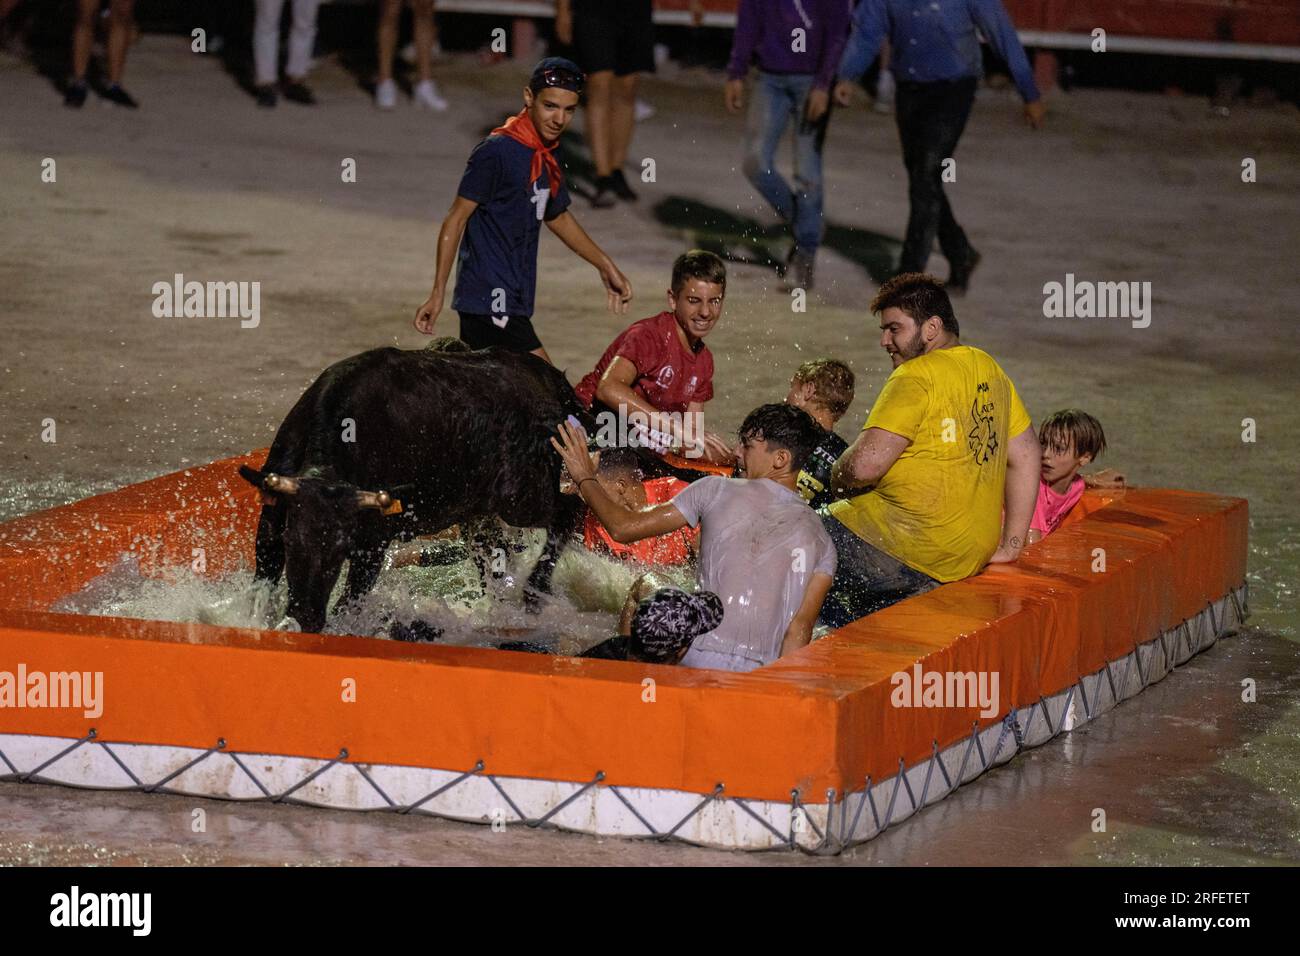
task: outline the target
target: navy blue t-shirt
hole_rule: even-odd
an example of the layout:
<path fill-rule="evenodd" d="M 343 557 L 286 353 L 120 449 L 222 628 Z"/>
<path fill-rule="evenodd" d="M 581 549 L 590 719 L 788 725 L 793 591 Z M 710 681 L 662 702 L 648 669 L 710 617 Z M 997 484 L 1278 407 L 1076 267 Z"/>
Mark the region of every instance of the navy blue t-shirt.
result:
<path fill-rule="evenodd" d="M 479 204 L 467 223 L 459 251 L 457 276 L 452 303 L 453 310 L 469 313 L 532 317 L 534 306 L 538 242 L 541 222 L 554 220 L 570 206 L 570 195 L 562 181 L 556 196 L 550 196 L 549 175 L 544 165 L 536 184 L 529 181 L 533 150 L 508 136 L 494 134 L 479 144 L 471 154 L 457 194 Z M 504 311 L 499 296 L 494 296 L 495 289 L 504 289 Z"/>

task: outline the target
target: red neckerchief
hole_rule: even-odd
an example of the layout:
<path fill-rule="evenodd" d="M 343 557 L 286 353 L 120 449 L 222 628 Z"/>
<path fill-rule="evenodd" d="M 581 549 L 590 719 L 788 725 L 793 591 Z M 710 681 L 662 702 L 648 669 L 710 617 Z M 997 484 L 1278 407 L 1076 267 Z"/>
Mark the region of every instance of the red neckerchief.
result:
<path fill-rule="evenodd" d="M 562 179 L 560 167 L 553 155 L 556 144 L 549 147 L 545 146 L 525 108 L 507 120 L 505 124 L 492 130 L 492 135 L 504 135 L 517 141 L 533 150 L 530 171 L 530 185 L 539 179 L 544 164 L 548 172 L 549 188 L 552 196 L 557 195 Z"/>

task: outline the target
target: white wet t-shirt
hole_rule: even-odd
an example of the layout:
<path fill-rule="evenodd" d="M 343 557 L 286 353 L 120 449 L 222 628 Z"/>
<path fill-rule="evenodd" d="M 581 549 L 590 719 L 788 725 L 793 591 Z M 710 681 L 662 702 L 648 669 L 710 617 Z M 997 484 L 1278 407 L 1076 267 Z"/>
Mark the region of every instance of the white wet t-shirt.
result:
<path fill-rule="evenodd" d="M 671 501 L 690 525 L 701 527 L 698 579 L 700 588 L 719 594 L 725 611 L 721 626 L 695 639 L 681 663 L 686 666 L 741 671 L 751 670 L 778 658 L 786 629 L 799 608 L 813 573 L 835 574 L 836 551 L 819 518 L 798 493 L 766 478 L 752 480 L 711 476 L 697 480 L 677 494 Z"/>

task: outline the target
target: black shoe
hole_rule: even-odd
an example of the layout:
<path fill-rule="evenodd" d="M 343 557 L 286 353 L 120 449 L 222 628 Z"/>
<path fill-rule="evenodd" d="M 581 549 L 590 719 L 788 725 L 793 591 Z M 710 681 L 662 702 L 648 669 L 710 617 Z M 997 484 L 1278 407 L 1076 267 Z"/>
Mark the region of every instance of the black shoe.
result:
<path fill-rule="evenodd" d="M 622 200 L 632 202 L 638 199 L 637 194 L 633 191 L 628 183 L 622 170 L 615 171 L 610 178 L 611 187 L 616 195 Z"/>
<path fill-rule="evenodd" d="M 277 94 L 274 85 L 256 86 L 255 93 L 257 105 L 264 108 L 274 108 L 277 104 Z"/>
<path fill-rule="evenodd" d="M 950 276 L 945 286 L 950 292 L 960 295 L 964 295 L 968 289 L 970 278 L 982 257 L 977 251 L 971 248 L 963 263 L 959 266 L 950 266 Z"/>
<path fill-rule="evenodd" d="M 613 177 L 598 177 L 595 183 L 596 191 L 591 198 L 591 205 L 595 208 L 610 208 L 616 205 L 617 197 L 614 190 Z"/>
<path fill-rule="evenodd" d="M 316 100 L 310 88 L 300 81 L 286 80 L 282 86 L 283 94 L 287 100 L 304 105 L 316 105 Z"/>
<path fill-rule="evenodd" d="M 797 288 L 808 292 L 813 288 L 814 276 L 814 259 L 812 255 L 804 253 L 797 246 L 792 249 L 783 272 L 781 287 L 784 291 L 792 291 Z"/>
<path fill-rule="evenodd" d="M 138 109 L 138 102 L 118 84 L 111 84 L 102 94 L 104 98 L 120 106 L 132 109 Z"/>
<path fill-rule="evenodd" d="M 87 87 L 84 81 L 69 84 L 65 91 L 64 105 L 73 108 L 81 108 L 85 103 L 87 96 Z"/>

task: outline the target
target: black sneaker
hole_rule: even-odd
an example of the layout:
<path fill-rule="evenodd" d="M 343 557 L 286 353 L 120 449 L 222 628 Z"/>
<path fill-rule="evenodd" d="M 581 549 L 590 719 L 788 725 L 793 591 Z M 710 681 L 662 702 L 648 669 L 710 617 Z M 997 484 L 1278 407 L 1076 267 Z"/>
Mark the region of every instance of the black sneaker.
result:
<path fill-rule="evenodd" d="M 264 108 L 274 108 L 277 104 L 277 93 L 274 85 L 264 85 L 255 88 L 256 101 L 258 106 Z"/>
<path fill-rule="evenodd" d="M 622 170 L 620 169 L 615 171 L 609 179 L 612 190 L 621 200 L 632 202 L 636 201 L 638 198 L 637 194 L 633 191 L 628 183 Z"/>
<path fill-rule="evenodd" d="M 111 84 L 102 94 L 105 99 L 120 106 L 132 109 L 138 109 L 138 102 L 118 84 Z"/>
<path fill-rule="evenodd" d="M 87 87 L 85 81 L 70 83 L 66 88 L 64 102 L 66 106 L 73 108 L 81 108 L 85 103 L 87 96 Z"/>
<path fill-rule="evenodd" d="M 795 247 L 791 252 L 783 272 L 781 288 L 788 292 L 798 288 L 807 292 L 812 290 L 814 281 L 814 258 Z"/>
<path fill-rule="evenodd" d="M 947 291 L 960 295 L 964 295 L 968 289 L 970 278 L 982 257 L 974 248 L 970 248 L 964 263 L 950 267 L 950 276 L 946 284 Z"/>
<path fill-rule="evenodd" d="M 315 105 L 317 101 L 312 92 L 302 81 L 286 80 L 282 87 L 283 94 L 287 100 L 304 105 Z"/>
<path fill-rule="evenodd" d="M 616 205 L 617 199 L 613 184 L 613 177 L 598 177 L 595 183 L 596 191 L 590 201 L 593 208 L 610 208 Z"/>

